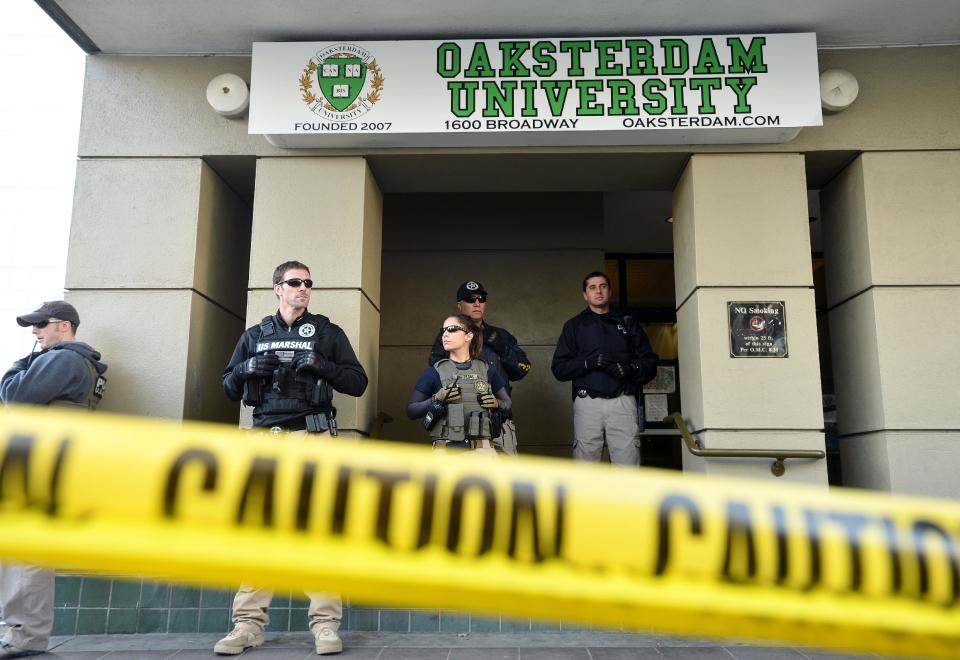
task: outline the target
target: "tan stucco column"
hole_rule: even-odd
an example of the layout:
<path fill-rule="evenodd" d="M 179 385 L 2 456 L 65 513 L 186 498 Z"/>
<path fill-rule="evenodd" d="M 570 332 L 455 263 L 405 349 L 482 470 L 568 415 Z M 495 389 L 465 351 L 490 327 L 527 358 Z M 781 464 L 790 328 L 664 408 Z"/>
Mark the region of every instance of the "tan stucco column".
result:
<path fill-rule="evenodd" d="M 366 434 L 376 412 L 380 322 L 380 283 L 382 227 L 382 197 L 364 158 L 298 158 L 261 158 L 257 164 L 250 260 L 247 326 L 252 325 L 278 309 L 271 278 L 275 266 L 289 260 L 298 260 L 309 266 L 314 283 L 309 311 L 325 315 L 344 330 L 369 378 L 369 385 L 363 397 L 335 396 L 340 431 L 343 436 Z"/>
<path fill-rule="evenodd" d="M 80 160 L 77 167 L 74 205 L 66 272 L 67 299 L 77 306 L 81 319 L 78 337 L 101 351 L 108 366 L 108 386 L 101 410 L 162 417 L 228 422 L 236 419 L 238 405 L 225 399 L 220 376 L 232 350 L 232 341 L 242 330 L 251 209 L 199 158 L 161 159 L 117 158 Z"/>
<path fill-rule="evenodd" d="M 960 151 L 866 153 L 859 156 L 821 194 L 830 327 L 844 485 L 891 491 L 956 497 L 956 482 L 960 467 L 960 342 L 956 341 L 960 322 L 960 167 Z"/>
<path fill-rule="evenodd" d="M 678 304 L 679 366 L 683 415 L 689 427 L 707 448 L 769 448 L 824 449 L 823 424 L 804 163 L 801 155 L 693 155 L 674 192 L 674 235 L 676 291 Z M 730 358 L 727 302 L 732 301 L 785 302 L 788 358 Z M 700 459 L 683 450 L 684 470 L 772 479 L 771 459 L 716 458 Z M 779 479 L 827 484 L 825 460 L 787 460 L 785 475 Z"/>

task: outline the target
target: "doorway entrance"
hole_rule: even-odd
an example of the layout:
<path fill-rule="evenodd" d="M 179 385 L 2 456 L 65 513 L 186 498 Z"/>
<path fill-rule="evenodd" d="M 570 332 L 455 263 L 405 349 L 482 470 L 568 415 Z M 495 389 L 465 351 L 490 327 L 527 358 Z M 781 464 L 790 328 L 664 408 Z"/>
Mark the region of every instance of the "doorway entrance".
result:
<path fill-rule="evenodd" d="M 611 273 L 615 305 L 619 301 L 641 319 L 674 376 L 671 391 L 649 393 L 664 410 L 679 411 L 673 277 L 672 230 L 669 224 L 672 191 L 561 192 L 557 191 L 515 192 L 460 192 L 388 193 L 384 195 L 379 407 L 394 420 L 381 431 L 384 438 L 425 444 L 427 437 L 419 421 L 406 420 L 405 405 L 421 372 L 427 367 L 430 347 L 444 318 L 456 309 L 456 290 L 467 280 L 479 281 L 488 292 L 486 322 L 504 328 L 517 337 L 534 368 L 513 386 L 514 415 L 521 454 L 570 457 L 573 437 L 571 384 L 555 380 L 549 366 L 563 323 L 584 309 L 580 283 L 586 273 L 598 270 Z M 662 422 L 662 415 L 648 425 L 651 435 L 643 437 L 644 464 L 680 470 L 679 437 Z"/>

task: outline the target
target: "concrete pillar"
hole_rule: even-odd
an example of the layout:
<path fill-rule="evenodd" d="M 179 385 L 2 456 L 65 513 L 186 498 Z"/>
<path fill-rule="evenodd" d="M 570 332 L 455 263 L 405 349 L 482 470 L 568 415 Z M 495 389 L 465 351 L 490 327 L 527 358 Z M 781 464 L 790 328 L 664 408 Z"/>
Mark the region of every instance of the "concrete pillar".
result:
<path fill-rule="evenodd" d="M 674 192 L 674 238 L 676 291 L 678 303 L 679 371 L 683 414 L 690 428 L 707 448 L 824 449 L 822 406 L 803 156 L 796 155 L 693 155 Z M 783 301 L 785 305 L 788 358 L 730 358 L 727 302 L 731 301 Z M 716 458 L 700 459 L 683 450 L 684 470 L 772 479 L 771 459 Z M 784 480 L 826 484 L 826 461 L 795 459 L 787 461 Z"/>
<path fill-rule="evenodd" d="M 241 333 L 245 309 L 244 284 L 246 280 L 251 210 L 202 159 L 82 159 L 77 166 L 75 197 L 66 274 L 67 299 L 77 306 L 82 321 L 77 338 L 98 348 L 109 366 L 107 391 L 102 404 L 102 410 L 152 416 L 227 422 L 236 420 L 238 407 L 223 395 L 220 376 L 232 350 L 232 339 Z"/>
<path fill-rule="evenodd" d="M 247 325 L 252 325 L 278 309 L 271 278 L 276 266 L 288 260 L 298 260 L 308 265 L 315 283 L 309 310 L 328 317 L 344 330 L 369 378 L 367 392 L 359 398 L 336 394 L 334 399 L 341 436 L 366 435 L 376 413 L 379 351 L 381 246 L 382 236 L 382 196 L 364 158 L 319 158 L 260 159 L 257 164 L 250 259 Z"/>
<path fill-rule="evenodd" d="M 960 438 L 960 347 L 954 337 L 960 324 L 960 264 L 957 257 L 960 234 L 960 151 L 865 153 L 852 162 L 821 194 L 830 327 L 844 485 L 898 492 L 955 497 L 960 460 L 954 445 Z"/>

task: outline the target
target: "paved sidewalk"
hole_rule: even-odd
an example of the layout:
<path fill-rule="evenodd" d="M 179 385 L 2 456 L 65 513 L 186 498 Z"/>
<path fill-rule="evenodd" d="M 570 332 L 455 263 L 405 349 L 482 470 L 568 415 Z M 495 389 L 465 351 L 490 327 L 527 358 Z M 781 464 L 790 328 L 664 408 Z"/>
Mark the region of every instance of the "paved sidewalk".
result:
<path fill-rule="evenodd" d="M 855 658 L 880 658 L 876 655 L 858 656 L 824 653 L 794 647 L 752 646 L 734 642 L 701 641 L 659 636 L 616 633 L 579 632 L 561 633 L 391 633 L 343 632 L 344 652 L 333 657 L 355 660 L 651 660 L 657 658 L 684 660 L 835 660 Z M 223 635 L 215 634 L 142 634 L 138 635 L 89 635 L 51 639 L 51 651 L 35 658 L 48 660 L 214 660 L 213 645 Z M 268 633 L 264 647 L 245 651 L 243 660 L 317 660 L 310 633 Z"/>

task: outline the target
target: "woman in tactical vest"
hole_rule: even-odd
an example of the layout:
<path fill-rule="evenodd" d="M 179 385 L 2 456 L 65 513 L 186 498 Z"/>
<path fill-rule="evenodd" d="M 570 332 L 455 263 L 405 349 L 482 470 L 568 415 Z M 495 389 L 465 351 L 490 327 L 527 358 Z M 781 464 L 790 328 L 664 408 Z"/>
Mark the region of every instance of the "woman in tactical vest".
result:
<path fill-rule="evenodd" d="M 441 342 L 449 357 L 440 360 L 423 372 L 418 380 L 407 406 L 407 414 L 410 419 L 422 418 L 435 448 L 458 448 L 494 451 L 491 439 L 500 436 L 501 414 L 510 410 L 512 402 L 504 384 L 493 367 L 479 359 L 483 343 L 482 334 L 470 318 L 460 313 L 446 318 L 443 324 Z"/>

